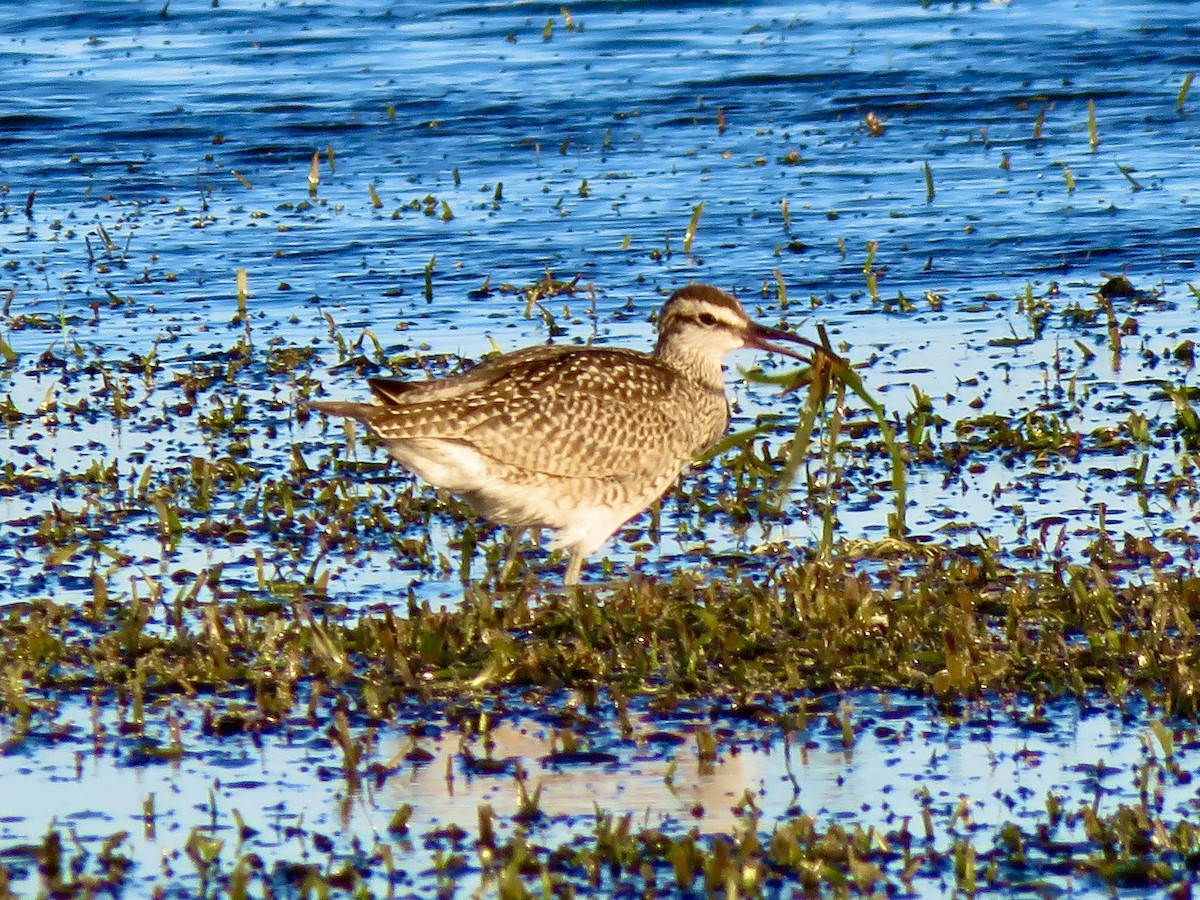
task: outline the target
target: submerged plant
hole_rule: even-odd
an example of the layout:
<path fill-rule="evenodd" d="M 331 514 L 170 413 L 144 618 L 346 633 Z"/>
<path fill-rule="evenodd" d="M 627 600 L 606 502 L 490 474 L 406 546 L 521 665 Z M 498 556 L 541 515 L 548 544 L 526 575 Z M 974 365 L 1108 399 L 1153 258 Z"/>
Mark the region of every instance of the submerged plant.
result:
<path fill-rule="evenodd" d="M 828 352 L 814 354 L 810 365 L 790 373 L 770 375 L 757 371 L 744 374 L 754 383 L 780 385 L 788 392 L 807 388 L 786 460 L 777 480 L 776 492 L 788 490 L 809 457 L 814 434 L 819 432 L 825 476 L 821 489 L 822 531 L 820 546 L 823 556 L 831 552 L 834 544 L 836 517 L 835 489 L 839 440 L 844 422 L 844 403 L 848 391 L 858 397 L 874 417 L 891 464 L 890 476 L 894 497 L 894 511 L 888 515 L 888 531 L 893 538 L 903 540 L 907 535 L 907 457 L 884 408 L 868 390 L 851 363 L 834 352 L 823 327 L 819 327 L 820 341 Z M 714 456 L 779 429 L 779 418 L 773 418 L 752 428 L 729 435 L 710 451 L 709 456 Z"/>

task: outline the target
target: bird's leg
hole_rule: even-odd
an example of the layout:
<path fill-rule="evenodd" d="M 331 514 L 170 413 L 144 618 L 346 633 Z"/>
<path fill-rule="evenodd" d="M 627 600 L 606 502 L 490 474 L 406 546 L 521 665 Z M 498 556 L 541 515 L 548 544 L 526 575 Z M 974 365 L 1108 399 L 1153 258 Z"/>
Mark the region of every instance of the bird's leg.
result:
<path fill-rule="evenodd" d="M 576 547 L 572 547 L 570 551 L 569 560 L 564 576 L 564 586 L 569 587 L 578 585 L 580 580 L 581 569 L 584 559 L 584 554 L 580 548 Z"/>
<path fill-rule="evenodd" d="M 497 584 L 504 584 L 510 581 L 514 576 L 516 567 L 521 558 L 520 547 L 526 528 L 522 527 L 514 527 L 509 529 L 509 544 Z"/>

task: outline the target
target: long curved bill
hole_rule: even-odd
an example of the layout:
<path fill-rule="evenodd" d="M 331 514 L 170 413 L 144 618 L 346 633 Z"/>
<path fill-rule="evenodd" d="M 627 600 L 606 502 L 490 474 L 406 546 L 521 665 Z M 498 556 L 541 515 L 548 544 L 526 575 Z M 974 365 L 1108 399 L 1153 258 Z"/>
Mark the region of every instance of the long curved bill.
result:
<path fill-rule="evenodd" d="M 813 359 L 777 342 L 783 341 L 801 345 L 836 362 L 843 361 L 831 349 L 821 344 L 784 330 L 768 327 L 755 322 L 750 322 L 745 337 L 745 346 L 783 355 L 805 362 L 811 363 Z"/>

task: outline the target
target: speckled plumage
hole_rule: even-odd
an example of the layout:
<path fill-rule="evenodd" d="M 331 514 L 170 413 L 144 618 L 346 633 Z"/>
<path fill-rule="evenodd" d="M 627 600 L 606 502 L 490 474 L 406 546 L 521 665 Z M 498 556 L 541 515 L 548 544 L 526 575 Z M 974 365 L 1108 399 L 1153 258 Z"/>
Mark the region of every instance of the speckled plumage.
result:
<path fill-rule="evenodd" d="M 565 583 L 576 583 L 584 557 L 595 551 L 624 523 L 658 499 L 688 465 L 724 433 L 729 422 L 721 362 L 726 352 L 748 345 L 797 355 L 765 341 L 767 337 L 809 343 L 792 335 L 752 324 L 736 299 L 714 287 L 693 284 L 676 292 L 662 309 L 657 346 L 652 354 L 627 349 L 567 346 L 535 346 L 488 360 L 458 375 L 428 382 L 370 379 L 374 403 L 324 401 L 310 404 L 317 410 L 360 420 L 383 441 L 391 455 L 426 481 L 458 494 L 485 518 L 514 528 L 543 527 L 558 531 L 554 545 L 572 550 Z"/>

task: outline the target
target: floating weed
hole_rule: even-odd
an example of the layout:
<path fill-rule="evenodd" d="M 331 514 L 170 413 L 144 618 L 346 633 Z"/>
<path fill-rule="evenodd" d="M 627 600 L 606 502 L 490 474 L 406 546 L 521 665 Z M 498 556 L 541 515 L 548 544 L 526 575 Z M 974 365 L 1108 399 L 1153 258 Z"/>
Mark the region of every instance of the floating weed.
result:
<path fill-rule="evenodd" d="M 6 395 L 0 402 L 0 421 L 7 425 L 16 425 L 24 419 L 24 414 L 17 408 L 12 399 L 11 395 Z"/>
<path fill-rule="evenodd" d="M 340 709 L 335 712 L 333 724 L 329 730 L 330 737 L 341 750 L 343 773 L 349 792 L 357 791 L 361 781 L 360 774 L 360 764 L 366 750 L 363 742 L 353 737 L 350 731 L 349 723 L 345 710 Z"/>
<path fill-rule="evenodd" d="M 424 269 L 424 295 L 426 303 L 432 303 L 433 299 L 433 277 L 434 267 L 436 263 L 436 254 L 429 259 Z"/>
<path fill-rule="evenodd" d="M 387 830 L 391 833 L 397 835 L 404 835 L 408 833 L 409 829 L 409 824 L 413 812 L 413 808 L 410 804 L 404 803 L 397 807 L 390 820 L 387 826 Z"/>
<path fill-rule="evenodd" d="M 316 198 L 320 181 L 320 154 L 318 150 L 314 150 L 311 159 L 307 175 L 307 183 L 308 193 L 311 198 Z"/>
<path fill-rule="evenodd" d="M 517 791 L 517 808 L 513 816 L 514 821 L 526 824 L 536 821 L 543 816 L 541 809 L 541 798 L 544 786 L 540 782 L 531 793 L 528 789 L 528 779 L 522 767 L 517 766 L 514 775 Z"/>
<path fill-rule="evenodd" d="M 1200 398 L 1200 391 L 1183 386 L 1164 384 L 1162 389 L 1175 408 L 1177 431 L 1182 438 L 1185 448 L 1190 452 L 1200 452 L 1200 415 L 1192 405 L 1193 400 Z"/>
<path fill-rule="evenodd" d="M 203 834 L 199 828 L 193 828 L 184 846 L 185 853 L 192 862 L 199 876 L 201 887 L 201 894 L 205 892 L 214 874 L 224 842 L 221 840 L 209 838 Z"/>
<path fill-rule="evenodd" d="M 1137 170 L 1132 167 L 1116 163 L 1115 165 L 1124 178 L 1130 183 L 1131 191 L 1135 193 L 1143 190 L 1143 186 L 1132 174 Z"/>
<path fill-rule="evenodd" d="M 0 360 L 6 368 L 14 367 L 21 357 L 4 338 L 1 334 L 0 337 Z"/>
<path fill-rule="evenodd" d="M 871 240 L 866 242 L 866 257 L 862 269 L 869 296 L 875 303 L 880 301 L 877 279 L 879 271 L 873 265 L 876 252 L 878 248 L 878 242 Z"/>
<path fill-rule="evenodd" d="M 683 243 L 682 247 L 685 254 L 690 254 L 692 245 L 697 231 L 704 204 L 702 202 L 696 204 L 691 217 L 685 229 Z"/>
<path fill-rule="evenodd" d="M 247 301 L 250 295 L 248 283 L 248 270 L 239 267 L 236 271 L 236 290 L 237 312 L 233 320 L 234 324 L 242 324 L 249 325 L 249 318 L 247 306 Z"/>
<path fill-rule="evenodd" d="M 1065 187 L 1068 194 L 1073 196 L 1075 189 L 1076 182 L 1069 165 L 1065 163 L 1058 163 L 1062 170 Z"/>
<path fill-rule="evenodd" d="M 530 318 L 535 306 L 546 320 L 552 334 L 557 334 L 562 332 L 554 323 L 553 317 L 542 305 L 542 301 L 561 296 L 574 296 L 581 276 L 577 275 L 569 281 L 556 279 L 547 267 L 542 278 L 524 287 L 516 287 L 510 284 L 501 285 L 500 290 L 504 293 L 513 293 L 522 294 L 525 299 L 523 314 L 525 318 Z"/>

